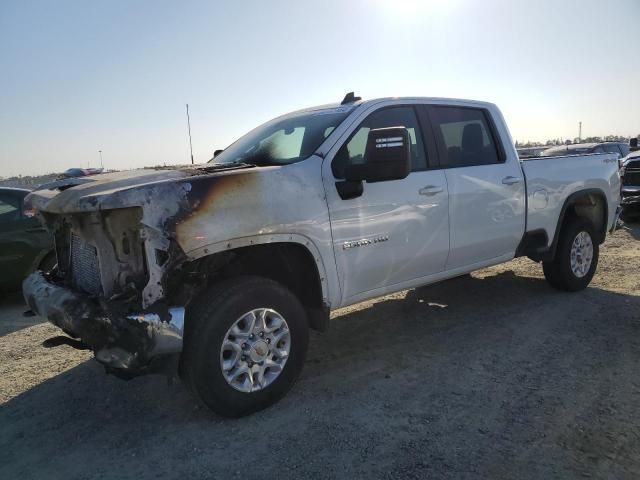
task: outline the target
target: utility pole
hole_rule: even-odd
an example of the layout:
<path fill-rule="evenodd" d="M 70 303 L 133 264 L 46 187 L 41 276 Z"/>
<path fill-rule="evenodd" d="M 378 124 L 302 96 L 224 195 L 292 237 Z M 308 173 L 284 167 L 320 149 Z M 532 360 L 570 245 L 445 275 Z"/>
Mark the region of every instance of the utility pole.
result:
<path fill-rule="evenodd" d="M 190 105 L 186 104 L 186 109 L 188 125 L 188 129 L 190 148 L 191 160 L 191 164 L 194 164 L 194 160 L 192 147 L 192 143 L 190 125 L 189 110 L 189 106 Z"/>
<path fill-rule="evenodd" d="M 100 167 L 103 168 L 103 163 L 102 150 L 97 151 L 99 152 L 100 160 Z"/>
<path fill-rule="evenodd" d="M 579 132 L 578 139 L 579 143 L 581 141 L 582 133 L 582 121 L 580 121 L 579 124 Z"/>

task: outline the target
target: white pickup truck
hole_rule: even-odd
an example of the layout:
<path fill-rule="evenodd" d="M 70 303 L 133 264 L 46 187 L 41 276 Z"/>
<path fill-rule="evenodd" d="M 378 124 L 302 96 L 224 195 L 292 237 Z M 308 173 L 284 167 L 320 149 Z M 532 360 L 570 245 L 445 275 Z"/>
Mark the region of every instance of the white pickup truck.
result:
<path fill-rule="evenodd" d="M 308 343 L 308 329 L 327 330 L 330 310 L 397 291 L 433 283 L 523 256 L 542 263 L 547 281 L 559 290 L 574 291 L 586 288 L 595 273 L 600 245 L 615 226 L 619 211 L 620 181 L 617 156 L 609 154 L 537 158 L 520 162 L 501 112 L 491 103 L 435 98 L 391 98 L 363 101 L 349 93 L 341 103 L 311 108 L 284 115 L 254 129 L 202 166 L 146 169 L 64 180 L 33 193 L 28 198 L 56 239 L 57 267 L 49 272 L 35 272 L 23 282 L 23 293 L 30 308 L 69 334 L 47 341 L 50 346 L 62 343 L 92 350 L 108 372 L 123 376 L 162 371 L 178 371 L 208 407 L 225 416 L 241 416 L 273 404 L 288 391 L 302 370 Z"/>

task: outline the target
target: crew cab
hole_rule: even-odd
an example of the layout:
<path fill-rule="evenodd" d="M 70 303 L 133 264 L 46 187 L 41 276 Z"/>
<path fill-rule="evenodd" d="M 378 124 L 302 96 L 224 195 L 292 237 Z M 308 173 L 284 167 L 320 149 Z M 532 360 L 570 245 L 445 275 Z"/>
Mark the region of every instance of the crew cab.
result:
<path fill-rule="evenodd" d="M 24 297 L 32 310 L 58 326 L 69 336 L 51 341 L 90 348 L 108 371 L 123 376 L 176 369 L 208 407 L 225 416 L 243 416 L 271 405 L 287 392 L 301 372 L 307 350 L 309 329 L 327 330 L 331 310 L 390 293 L 440 281 L 523 256 L 541 263 L 550 285 L 565 291 L 585 289 L 597 269 L 599 246 L 617 223 L 620 189 L 617 155 L 605 154 L 536 158 L 520 162 L 500 110 L 492 103 L 436 98 L 387 98 L 363 101 L 350 92 L 341 103 L 306 109 L 283 115 L 249 132 L 205 164 L 197 167 L 153 168 L 71 179 L 35 192 L 28 198 L 56 239 L 57 268 L 49 273 L 33 273 L 23 284 Z"/>

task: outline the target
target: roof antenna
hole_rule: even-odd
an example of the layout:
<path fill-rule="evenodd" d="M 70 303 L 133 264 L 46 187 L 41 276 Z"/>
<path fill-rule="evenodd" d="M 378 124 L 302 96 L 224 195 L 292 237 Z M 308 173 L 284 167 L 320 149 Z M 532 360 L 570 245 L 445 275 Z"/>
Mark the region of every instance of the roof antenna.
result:
<path fill-rule="evenodd" d="M 361 100 L 361 97 L 355 97 L 354 92 L 350 92 L 345 95 L 345 96 L 341 103 L 341 105 L 342 105 L 355 102 Z"/>

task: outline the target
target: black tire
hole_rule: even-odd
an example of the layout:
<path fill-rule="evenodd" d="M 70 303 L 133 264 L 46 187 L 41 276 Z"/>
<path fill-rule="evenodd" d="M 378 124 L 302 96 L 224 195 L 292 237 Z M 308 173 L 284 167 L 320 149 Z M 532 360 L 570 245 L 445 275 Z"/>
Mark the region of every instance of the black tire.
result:
<path fill-rule="evenodd" d="M 272 280 L 260 277 L 244 276 L 224 281 L 205 290 L 187 310 L 187 326 L 181 370 L 183 377 L 197 396 L 216 413 L 228 417 L 239 417 L 259 411 L 275 403 L 289 391 L 301 373 L 306 356 L 308 344 L 308 324 L 305 310 L 295 295 L 282 285 Z M 290 352 L 283 369 L 277 378 L 262 390 L 246 393 L 235 389 L 225 380 L 220 362 L 221 345 L 227 333 L 236 320 L 249 311 L 263 307 L 275 310 L 285 319 L 290 331 Z"/>
<path fill-rule="evenodd" d="M 551 286 L 559 290 L 575 292 L 586 288 L 591 281 L 595 273 L 597 267 L 599 256 L 599 246 L 595 239 L 594 229 L 591 223 L 585 220 L 574 218 L 568 221 L 562 228 L 559 238 L 555 256 L 553 260 L 547 262 L 543 262 L 543 269 L 545 277 Z M 576 275 L 571 268 L 571 251 L 574 240 L 581 232 L 585 232 L 590 236 L 593 247 L 593 254 L 590 267 L 586 274 L 581 277 Z"/>

